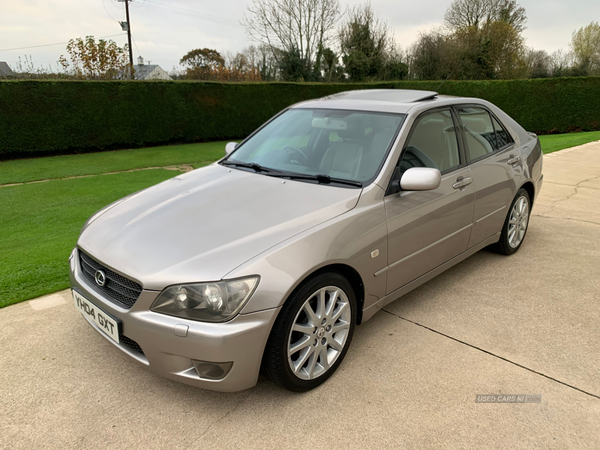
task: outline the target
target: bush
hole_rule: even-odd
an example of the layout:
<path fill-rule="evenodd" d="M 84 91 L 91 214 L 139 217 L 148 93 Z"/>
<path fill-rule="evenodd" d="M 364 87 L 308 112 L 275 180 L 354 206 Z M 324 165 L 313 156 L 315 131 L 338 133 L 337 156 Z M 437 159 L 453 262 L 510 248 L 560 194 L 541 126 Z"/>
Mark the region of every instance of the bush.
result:
<path fill-rule="evenodd" d="M 350 83 L 327 84 L 321 83 L 221 83 L 199 82 L 61 81 L 0 81 L 0 158 L 5 159 L 23 156 L 89 151 L 177 142 L 192 142 L 243 138 L 277 112 L 294 103 L 352 89 L 384 88 L 436 90 L 440 82 L 424 81 L 420 82 Z M 447 81 L 438 90 L 442 94 L 484 98 L 499 106 L 528 130 L 538 132 L 600 129 L 600 77 L 501 81 Z"/>

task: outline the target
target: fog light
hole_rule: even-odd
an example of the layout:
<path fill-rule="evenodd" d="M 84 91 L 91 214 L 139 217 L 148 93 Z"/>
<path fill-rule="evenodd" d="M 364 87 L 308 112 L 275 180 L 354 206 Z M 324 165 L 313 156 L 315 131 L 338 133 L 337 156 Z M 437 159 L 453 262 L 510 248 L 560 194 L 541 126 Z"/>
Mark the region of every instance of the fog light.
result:
<path fill-rule="evenodd" d="M 200 378 L 204 379 L 213 380 L 220 380 L 224 378 L 230 371 L 234 362 L 216 363 L 204 361 L 192 360 L 195 368 Z"/>

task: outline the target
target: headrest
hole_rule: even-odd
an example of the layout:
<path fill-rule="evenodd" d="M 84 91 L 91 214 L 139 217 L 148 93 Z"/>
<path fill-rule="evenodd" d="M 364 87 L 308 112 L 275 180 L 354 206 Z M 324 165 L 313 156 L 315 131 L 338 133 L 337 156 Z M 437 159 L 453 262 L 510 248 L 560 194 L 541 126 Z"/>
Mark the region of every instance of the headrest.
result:
<path fill-rule="evenodd" d="M 338 130 L 337 133 L 342 139 L 357 140 L 362 139 L 365 135 L 365 128 L 362 122 L 362 116 L 356 116 L 354 117 L 350 116 L 349 118 L 345 118 L 348 124 L 348 128 L 345 130 Z"/>
<path fill-rule="evenodd" d="M 480 134 L 486 133 L 488 126 L 483 118 L 463 116 L 461 118 L 464 125 L 474 132 Z"/>

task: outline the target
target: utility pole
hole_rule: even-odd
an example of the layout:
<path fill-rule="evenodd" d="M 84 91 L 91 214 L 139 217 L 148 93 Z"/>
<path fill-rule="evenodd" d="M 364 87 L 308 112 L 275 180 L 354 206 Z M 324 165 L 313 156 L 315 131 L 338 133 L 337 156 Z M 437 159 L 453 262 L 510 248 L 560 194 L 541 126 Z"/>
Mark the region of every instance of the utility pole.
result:
<path fill-rule="evenodd" d="M 128 45 L 130 64 L 129 73 L 131 79 L 133 75 L 133 58 L 132 45 L 131 30 L 129 10 L 129 3 L 133 0 L 117 0 L 125 3 L 126 17 L 127 22 Z"/>

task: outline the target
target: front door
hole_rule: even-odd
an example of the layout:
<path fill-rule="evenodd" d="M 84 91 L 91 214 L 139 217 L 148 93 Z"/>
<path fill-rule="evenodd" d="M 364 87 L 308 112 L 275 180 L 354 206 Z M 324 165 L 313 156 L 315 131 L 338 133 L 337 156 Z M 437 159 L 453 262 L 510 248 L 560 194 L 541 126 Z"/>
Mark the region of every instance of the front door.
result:
<path fill-rule="evenodd" d="M 428 112 L 419 117 L 413 126 L 399 163 L 400 173 L 411 167 L 430 167 L 439 169 L 442 174 L 441 185 L 437 189 L 429 191 L 404 191 L 386 196 L 385 201 L 388 229 L 388 269 L 386 294 L 392 292 L 467 250 L 473 219 L 474 191 L 471 169 L 465 165 L 464 155 L 459 146 L 453 112 L 448 108 Z"/>

